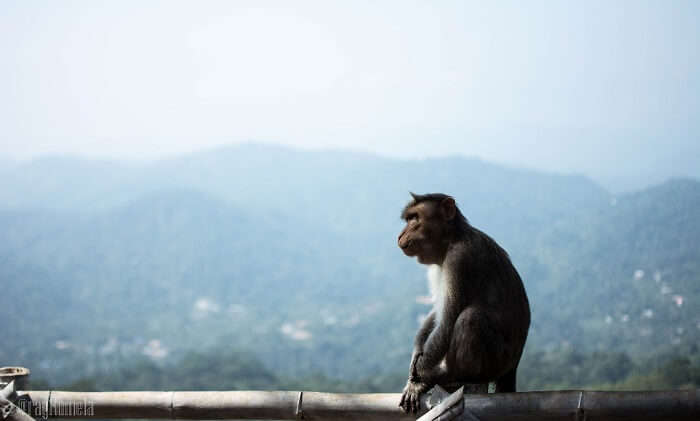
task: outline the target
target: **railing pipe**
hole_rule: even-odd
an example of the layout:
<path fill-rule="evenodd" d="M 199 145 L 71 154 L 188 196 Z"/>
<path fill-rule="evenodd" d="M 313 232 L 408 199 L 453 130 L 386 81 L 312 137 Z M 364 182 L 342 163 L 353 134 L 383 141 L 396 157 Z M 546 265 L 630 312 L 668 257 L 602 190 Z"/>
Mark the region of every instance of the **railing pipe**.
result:
<path fill-rule="evenodd" d="M 19 391 L 16 404 L 33 417 L 64 418 L 131 418 L 216 420 L 220 419 L 335 420 L 414 420 L 417 416 L 403 413 L 397 406 L 400 398 L 400 394 L 338 394 L 314 392 L 262 391 L 158 392 L 154 391 L 126 392 Z M 592 421 L 597 420 L 700 420 L 700 389 L 686 390 L 634 392 L 559 391 L 494 394 L 464 394 L 464 419 L 515 421 L 542 420 Z"/>

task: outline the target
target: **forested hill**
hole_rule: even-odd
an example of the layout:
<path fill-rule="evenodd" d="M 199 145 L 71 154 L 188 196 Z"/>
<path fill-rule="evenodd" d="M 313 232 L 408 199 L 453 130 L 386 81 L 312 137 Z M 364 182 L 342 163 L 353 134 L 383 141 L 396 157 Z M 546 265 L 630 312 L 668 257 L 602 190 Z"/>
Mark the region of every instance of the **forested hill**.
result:
<path fill-rule="evenodd" d="M 395 242 L 402 223 L 397 216 L 412 192 L 440 191 L 452 194 L 471 222 L 491 235 L 509 251 L 527 286 L 534 318 L 526 353 L 572 347 L 581 352 L 626 352 L 639 357 L 669 350 L 681 350 L 700 342 L 700 185 L 696 180 L 673 180 L 646 190 L 614 196 L 583 176 L 561 175 L 501 167 L 475 159 L 457 158 L 404 161 L 336 151 L 306 151 L 252 144 L 214 150 L 153 163 L 103 162 L 64 157 L 47 158 L 0 168 L 0 265 L 2 333 L 14 340 L 0 342 L 0 360 L 26 365 L 42 374 L 67 376 L 120 367 L 131 356 L 144 354 L 156 362 L 175 362 L 190 350 L 223 346 L 252 353 L 271 369 L 286 374 L 318 372 L 347 379 L 405 370 L 418 317 L 429 309 L 415 298 L 426 293 L 424 268 L 402 255 Z"/>

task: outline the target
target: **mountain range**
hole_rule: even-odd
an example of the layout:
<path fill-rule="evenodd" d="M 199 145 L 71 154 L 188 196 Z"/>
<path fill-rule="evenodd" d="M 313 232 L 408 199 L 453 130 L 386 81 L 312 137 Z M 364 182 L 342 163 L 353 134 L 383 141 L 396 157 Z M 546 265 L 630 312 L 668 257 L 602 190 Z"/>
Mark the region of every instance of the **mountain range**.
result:
<path fill-rule="evenodd" d="M 547 173 L 501 166 L 470 158 L 456 157 L 398 161 L 356 152 L 299 150 L 269 145 L 247 144 L 205 151 L 162 161 L 138 163 L 88 160 L 72 157 L 49 157 L 23 163 L 4 163 L 0 171 L 0 313 L 4 340 L 0 344 L 0 361 L 29 367 L 44 376 L 70 379 L 121 366 L 132 357 L 144 355 L 160 364 L 176 361 L 192 350 L 229 348 L 253 354 L 270 369 L 291 376 L 317 372 L 344 380 L 406 370 L 419 318 L 427 312 L 425 268 L 402 255 L 395 242 L 402 223 L 398 216 L 411 191 L 451 193 L 471 223 L 489 234 L 509 252 L 524 281 L 531 301 L 533 320 L 525 356 L 544 350 L 572 348 L 582 352 L 624 352 L 640 357 L 700 344 L 700 181 L 679 178 L 635 192 L 614 195 L 584 176 Z"/>

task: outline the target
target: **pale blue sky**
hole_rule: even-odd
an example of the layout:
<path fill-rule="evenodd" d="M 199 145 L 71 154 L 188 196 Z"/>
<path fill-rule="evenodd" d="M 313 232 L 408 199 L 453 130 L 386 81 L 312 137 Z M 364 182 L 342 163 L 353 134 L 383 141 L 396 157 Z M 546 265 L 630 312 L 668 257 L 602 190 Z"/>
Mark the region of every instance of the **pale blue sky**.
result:
<path fill-rule="evenodd" d="M 460 154 L 513 165 L 568 172 L 583 172 L 600 180 L 646 177 L 652 182 L 673 175 L 699 175 L 700 35 L 700 1 L 516 1 L 512 2 L 422 1 L 66 1 L 4 1 L 0 3 L 0 134 L 3 157 L 24 159 L 47 153 L 150 159 L 228 143 L 255 140 L 312 148 L 329 147 L 361 149 L 391 156 L 412 157 Z"/>

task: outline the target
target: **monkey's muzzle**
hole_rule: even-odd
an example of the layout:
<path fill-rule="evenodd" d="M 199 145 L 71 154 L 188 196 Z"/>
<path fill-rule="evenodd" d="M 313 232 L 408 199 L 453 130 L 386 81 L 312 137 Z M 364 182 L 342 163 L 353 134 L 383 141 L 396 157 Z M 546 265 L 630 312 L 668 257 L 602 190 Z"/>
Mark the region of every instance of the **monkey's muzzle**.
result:
<path fill-rule="evenodd" d="M 415 246 L 415 242 L 413 240 L 404 238 L 402 233 L 398 239 L 398 244 L 399 248 L 403 251 L 406 256 L 412 257 L 416 255 L 417 251 Z"/>

